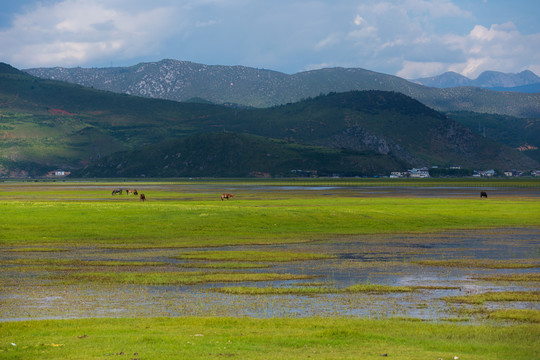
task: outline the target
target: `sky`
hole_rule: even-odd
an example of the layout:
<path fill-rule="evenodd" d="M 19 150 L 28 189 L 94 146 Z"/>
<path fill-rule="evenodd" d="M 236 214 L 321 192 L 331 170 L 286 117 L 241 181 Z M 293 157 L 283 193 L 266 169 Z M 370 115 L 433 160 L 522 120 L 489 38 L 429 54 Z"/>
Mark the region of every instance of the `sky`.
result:
<path fill-rule="evenodd" d="M 98 67 L 127 66 L 166 59 L 182 60 L 211 65 L 239 65 L 273 70 L 291 74 L 320 68 L 337 67 L 361 68 L 411 79 L 434 76 L 450 70 L 474 79 L 483 71 L 490 70 L 511 73 L 530 70 L 540 75 L 540 1 L 534 0 L 214 0 L 0 0 L 0 61 L 21 69 L 40 67 Z"/>

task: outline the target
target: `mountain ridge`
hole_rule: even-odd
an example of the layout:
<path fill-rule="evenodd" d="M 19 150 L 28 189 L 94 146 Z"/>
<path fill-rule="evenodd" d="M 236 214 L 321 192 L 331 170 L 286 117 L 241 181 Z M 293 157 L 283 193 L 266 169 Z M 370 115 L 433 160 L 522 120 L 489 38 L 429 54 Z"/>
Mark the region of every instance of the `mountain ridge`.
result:
<path fill-rule="evenodd" d="M 528 69 L 517 73 L 506 73 L 495 71 L 483 71 L 477 78 L 472 79 L 452 71 L 435 76 L 411 80 L 412 82 L 423 85 L 432 87 L 441 88 L 468 86 L 485 88 L 490 89 L 495 89 L 501 91 L 512 88 L 514 89 L 526 86 L 540 84 L 540 77 Z"/>
<path fill-rule="evenodd" d="M 466 87 L 443 89 L 428 87 L 394 76 L 359 68 L 329 68 L 301 72 L 290 75 L 270 70 L 238 66 L 206 65 L 183 61 L 166 59 L 158 62 L 142 63 L 130 67 L 86 69 L 82 68 L 53 68 L 25 69 L 28 74 L 43 78 L 64 81 L 98 89 L 139 96 L 177 101 L 184 101 L 194 98 L 199 98 L 218 104 L 233 104 L 250 107 L 268 107 L 285 104 L 332 92 L 343 92 L 355 90 L 376 90 L 401 92 L 439 111 L 470 111 L 502 114 L 523 117 L 540 117 L 540 94 L 504 94 L 485 89 L 471 89 Z"/>

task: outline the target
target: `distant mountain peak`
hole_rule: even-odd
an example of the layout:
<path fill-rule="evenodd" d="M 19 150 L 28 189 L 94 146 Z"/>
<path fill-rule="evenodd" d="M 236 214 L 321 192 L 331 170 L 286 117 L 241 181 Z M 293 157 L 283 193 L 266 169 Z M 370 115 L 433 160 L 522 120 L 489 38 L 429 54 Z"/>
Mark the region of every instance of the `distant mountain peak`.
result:
<path fill-rule="evenodd" d="M 458 73 L 450 71 L 437 76 L 423 78 L 412 80 L 414 82 L 426 86 L 441 88 L 452 87 L 465 86 L 469 86 L 470 79 Z"/>
<path fill-rule="evenodd" d="M 520 87 L 540 83 L 540 78 L 536 74 L 529 70 L 525 70 L 518 73 L 506 73 L 495 71 L 483 71 L 475 80 L 454 72 L 446 72 L 440 75 L 412 80 L 414 82 L 426 86 L 441 88 L 448 88 L 462 86 L 470 86 L 486 88 L 509 88 Z"/>
<path fill-rule="evenodd" d="M 519 73 L 504 73 L 493 71 L 486 71 L 480 74 L 478 78 L 474 80 L 474 85 L 481 87 L 513 87 L 529 85 L 537 83 L 540 83 L 540 77 L 539 77 L 531 71 L 527 70 Z"/>

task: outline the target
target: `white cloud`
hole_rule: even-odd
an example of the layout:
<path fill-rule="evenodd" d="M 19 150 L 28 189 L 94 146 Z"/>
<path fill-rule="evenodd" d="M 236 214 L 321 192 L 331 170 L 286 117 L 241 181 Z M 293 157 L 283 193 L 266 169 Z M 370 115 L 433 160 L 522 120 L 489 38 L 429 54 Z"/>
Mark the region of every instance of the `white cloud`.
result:
<path fill-rule="evenodd" d="M 354 20 L 354 24 L 358 26 L 362 25 L 365 21 L 360 15 L 356 15 L 355 19 Z"/>
<path fill-rule="evenodd" d="M 410 78 L 430 76 L 451 70 L 473 78 L 486 70 L 495 70 L 509 72 L 538 68 L 540 43 L 540 34 L 522 34 L 513 23 L 493 24 L 489 28 L 479 24 L 471 26 L 469 33 L 450 32 L 447 28 L 443 31 L 437 31 L 438 19 L 444 18 L 474 21 L 472 14 L 461 9 L 450 1 L 404 0 L 405 1 L 365 3 L 358 7 L 358 12 L 364 21 L 370 24 L 370 32 L 354 30 L 349 33 L 349 37 L 360 39 L 354 44 L 360 56 L 372 55 L 368 62 L 374 64 L 377 60 L 400 66 L 393 71 L 399 76 Z"/>
<path fill-rule="evenodd" d="M 125 11 L 109 7 L 109 2 L 82 0 L 67 0 L 47 5 L 39 5 L 29 12 L 17 16 L 13 23 L 13 27 L 0 33 L 0 47 L 11 49 L 6 59 L 20 67 L 37 65 L 44 66 L 62 66 L 83 65 L 102 58 L 114 59 L 119 58 L 127 58 L 154 51 L 160 43 L 160 33 L 175 21 L 175 10 L 167 7 L 159 7 L 137 11 L 130 10 Z"/>
<path fill-rule="evenodd" d="M 444 61 L 435 63 L 423 61 L 404 61 L 403 66 L 397 73 L 401 77 L 414 78 L 428 76 L 436 74 L 442 71 L 454 71 L 474 79 L 482 72 L 488 70 L 494 70 L 505 72 L 514 72 L 529 69 L 537 69 L 540 62 L 540 55 L 536 49 L 540 49 L 540 34 L 521 34 L 512 22 L 500 25 L 495 24 L 488 28 L 477 24 L 466 36 L 459 36 L 453 35 L 440 38 L 444 46 L 449 49 L 454 49 L 462 54 L 463 60 L 460 61 L 453 56 Z"/>
<path fill-rule="evenodd" d="M 237 0 L 34 0 L 34 5 L 11 20 L 12 27 L 0 29 L 0 44 L 1 60 L 20 68 L 43 66 L 102 66 L 111 62 L 129 64 L 139 61 L 156 61 L 165 57 L 211 64 L 237 64 L 290 72 L 327 66 L 360 67 L 410 78 L 435 75 L 449 69 L 472 77 L 485 70 L 516 71 L 527 69 L 539 71 L 540 34 L 523 34 L 515 23 L 495 24 L 478 21 L 475 15 L 459 6 L 466 0 L 277 0 L 271 1 Z"/>
<path fill-rule="evenodd" d="M 331 34 L 322 40 L 315 44 L 315 48 L 319 50 L 322 49 L 335 45 L 340 43 L 342 36 L 341 34 L 333 33 L 335 34 Z"/>
<path fill-rule="evenodd" d="M 403 3 L 404 8 L 408 9 L 409 12 L 429 15 L 429 17 L 433 19 L 437 19 L 445 17 L 471 17 L 472 15 L 469 11 L 465 11 L 451 1 L 449 0 L 408 0 Z"/>
<path fill-rule="evenodd" d="M 531 69 L 540 63 L 540 55 L 537 49 L 540 49 L 540 33 L 536 34 L 521 34 L 513 23 L 507 23 L 500 25 L 494 24 L 488 29 L 482 26 L 478 25 L 473 28 L 470 33 L 463 37 L 459 38 L 453 40 L 454 44 L 460 48 L 467 58 L 465 62 L 459 63 L 451 64 L 452 68 L 456 69 L 462 74 L 466 76 L 473 77 L 479 75 L 482 71 L 495 69 L 505 72 L 513 72 L 525 69 Z"/>

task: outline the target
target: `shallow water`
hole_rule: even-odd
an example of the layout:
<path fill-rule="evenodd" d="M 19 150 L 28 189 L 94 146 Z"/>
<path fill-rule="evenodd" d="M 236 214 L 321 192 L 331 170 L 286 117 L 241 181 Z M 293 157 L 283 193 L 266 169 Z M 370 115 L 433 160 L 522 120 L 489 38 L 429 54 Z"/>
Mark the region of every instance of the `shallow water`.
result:
<path fill-rule="evenodd" d="M 445 297 L 494 291 L 538 290 L 538 283 L 497 283 L 474 280 L 477 275 L 539 272 L 540 268 L 496 270 L 492 269 L 436 267 L 415 265 L 412 261 L 423 259 L 491 259 L 496 260 L 537 259 L 540 243 L 540 229 L 507 229 L 483 231 L 462 231 L 445 234 L 358 236 L 317 243 L 264 246 L 224 247 L 223 250 L 265 250 L 305 251 L 335 255 L 335 259 L 274 263 L 270 268 L 246 270 L 242 272 L 265 272 L 313 275 L 313 279 L 303 280 L 242 283 L 215 283 L 186 286 L 105 285 L 96 283 L 60 284 L 49 278 L 50 272 L 37 268 L 21 271 L 24 267 L 11 265 L 3 266 L 0 293 L 0 321 L 96 317 L 166 316 L 252 316 L 256 317 L 357 316 L 375 318 L 390 317 L 411 317 L 436 321 L 464 316 L 454 310 L 471 306 L 450 305 L 441 299 Z M 338 288 L 367 283 L 397 286 L 416 286 L 451 287 L 447 289 L 425 289 L 403 294 L 351 294 L 339 293 L 304 296 L 300 295 L 226 295 L 210 290 L 221 287 L 244 285 L 248 286 L 279 287 L 309 285 L 315 282 Z M 49 254 L 1 252 L 1 259 L 48 257 L 71 259 L 161 261 L 172 265 L 189 261 L 170 258 L 182 250 L 174 249 L 132 250 L 115 250 L 95 248 L 77 248 L 68 252 Z M 540 309 L 539 303 L 499 303 L 485 305 L 489 308 L 519 308 Z"/>

